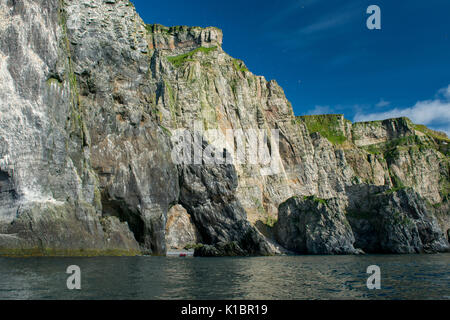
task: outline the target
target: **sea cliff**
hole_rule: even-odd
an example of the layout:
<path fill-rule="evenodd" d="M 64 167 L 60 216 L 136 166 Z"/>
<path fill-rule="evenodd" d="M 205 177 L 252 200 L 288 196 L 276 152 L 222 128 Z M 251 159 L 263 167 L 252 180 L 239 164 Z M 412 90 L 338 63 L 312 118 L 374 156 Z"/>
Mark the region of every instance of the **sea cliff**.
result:
<path fill-rule="evenodd" d="M 131 255 L 142 254 L 165 255 L 168 249 L 190 247 L 203 256 L 239 255 L 270 255 L 284 253 L 330 254 L 439 252 L 449 250 L 449 140 L 446 135 L 413 123 L 407 118 L 353 124 L 341 115 L 296 116 L 282 89 L 277 83 L 251 73 L 243 61 L 233 58 L 222 49 L 223 34 L 220 29 L 180 26 L 146 25 L 128 0 L 29 0 L 0 2 L 0 255 Z M 211 149 L 221 153 L 224 144 L 197 130 L 199 122 L 203 130 L 243 132 L 240 142 L 244 149 L 252 147 L 251 129 L 270 135 L 275 129 L 279 138 L 276 147 L 269 138 L 260 145 L 273 158 L 270 164 L 251 161 L 249 153 L 224 164 L 173 162 L 174 136 L 177 130 L 186 130 L 187 136 L 196 137 L 201 150 Z"/>

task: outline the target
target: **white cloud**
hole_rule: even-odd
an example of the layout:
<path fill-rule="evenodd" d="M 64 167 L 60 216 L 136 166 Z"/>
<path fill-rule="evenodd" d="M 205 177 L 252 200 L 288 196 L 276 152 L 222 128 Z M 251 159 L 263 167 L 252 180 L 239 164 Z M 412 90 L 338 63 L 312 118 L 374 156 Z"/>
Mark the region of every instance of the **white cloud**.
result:
<path fill-rule="evenodd" d="M 388 101 L 386 101 L 382 98 L 376 105 L 378 107 L 385 107 L 390 105 L 392 103 Z"/>
<path fill-rule="evenodd" d="M 440 89 L 438 92 L 438 95 L 440 95 L 444 97 L 445 99 L 450 100 L 450 84 L 448 87 Z"/>
<path fill-rule="evenodd" d="M 450 132 L 450 84 L 449 86 L 438 91 L 438 95 L 436 99 L 432 100 L 418 101 L 413 107 L 401 109 L 400 108 L 396 108 L 383 112 L 366 114 L 361 112 L 357 113 L 354 118 L 354 122 L 381 120 L 400 117 L 407 117 L 417 124 L 423 124 L 435 129 L 445 131 L 449 136 Z"/>
<path fill-rule="evenodd" d="M 331 113 L 332 110 L 331 109 L 329 106 L 324 106 L 316 105 L 314 109 L 307 111 L 306 115 L 320 115 L 327 114 Z"/>
<path fill-rule="evenodd" d="M 446 123 L 450 122 L 450 103 L 437 100 L 420 101 L 414 106 L 410 108 L 402 109 L 395 108 L 385 112 L 366 114 L 359 113 L 355 115 L 354 121 L 369 121 L 400 117 L 409 117 L 414 123 L 428 125 L 434 123 Z"/>

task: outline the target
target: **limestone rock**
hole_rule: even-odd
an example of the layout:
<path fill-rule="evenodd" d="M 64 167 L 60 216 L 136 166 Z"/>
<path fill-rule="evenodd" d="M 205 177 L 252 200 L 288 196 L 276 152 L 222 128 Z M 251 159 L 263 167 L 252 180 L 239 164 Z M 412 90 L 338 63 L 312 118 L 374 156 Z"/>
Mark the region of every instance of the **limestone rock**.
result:
<path fill-rule="evenodd" d="M 191 216 L 187 212 L 181 205 L 174 205 L 169 211 L 167 215 L 166 232 L 166 245 L 168 249 L 184 249 L 188 245 L 194 245 L 201 242 L 198 232 L 194 224 L 193 224 Z"/>

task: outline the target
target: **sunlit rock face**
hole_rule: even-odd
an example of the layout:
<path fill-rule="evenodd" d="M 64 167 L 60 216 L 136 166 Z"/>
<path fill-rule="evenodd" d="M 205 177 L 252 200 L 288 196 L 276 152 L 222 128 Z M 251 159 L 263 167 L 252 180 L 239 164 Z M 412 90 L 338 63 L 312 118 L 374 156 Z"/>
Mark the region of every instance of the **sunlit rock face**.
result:
<path fill-rule="evenodd" d="M 169 211 L 167 215 L 166 232 L 166 245 L 168 249 L 177 250 L 188 248 L 202 242 L 201 241 L 198 232 L 192 220 L 191 216 L 187 213 L 186 209 L 179 205 L 174 205 Z"/>
<path fill-rule="evenodd" d="M 74 69 L 65 15 L 59 1 L 2 1 L 0 5 L 0 143 L 0 216 L 0 252 L 6 254 L 100 254 L 108 252 L 133 254 L 139 252 L 139 246 L 127 226 L 119 221 L 102 216 L 99 194 L 98 179 L 90 164 L 90 144 L 87 130 L 84 125 L 78 85 Z"/>
<path fill-rule="evenodd" d="M 353 124 L 340 115 L 296 117 L 281 87 L 275 82 L 252 74 L 242 61 L 230 57 L 222 48 L 223 34 L 218 28 L 170 27 L 145 24 L 128 0 L 104 1 L 23 0 L 0 2 L 0 254 L 132 254 L 141 253 L 164 255 L 169 247 L 180 247 L 189 240 L 205 245 L 197 253 L 207 255 L 269 255 L 283 251 L 274 240 L 274 231 L 283 232 L 276 224 L 279 217 L 279 205 L 293 197 L 305 198 L 309 196 L 348 204 L 326 209 L 323 217 L 336 215 L 340 218 L 319 231 L 315 248 L 328 248 L 331 253 L 353 253 L 353 249 L 365 249 L 362 223 L 348 218 L 346 210 L 355 203 L 363 204 L 373 186 L 396 192 L 412 188 L 403 198 L 414 198 L 417 215 L 418 234 L 422 242 L 398 239 L 413 251 L 441 251 L 446 249 L 449 221 L 448 206 L 449 174 L 448 137 L 412 123 L 406 118 Z M 187 130 L 187 136 L 200 137 L 197 147 L 220 154 L 223 149 L 235 155 L 230 163 L 215 165 L 204 163 L 176 163 L 173 158 L 175 130 Z M 268 139 L 259 144 L 263 153 L 270 155 L 270 161 L 254 161 L 252 130 L 259 130 L 271 138 L 275 131 L 280 141 Z M 249 152 L 236 153 L 225 138 L 214 139 L 206 130 L 214 130 L 225 135 L 229 129 L 241 133 L 240 148 Z M 332 230 L 339 224 L 345 245 L 331 241 L 326 230 Z M 430 233 L 439 245 L 427 245 L 422 238 Z M 185 211 L 174 220 L 173 210 L 182 206 Z M 401 216 L 407 213 L 404 205 L 395 205 Z M 377 211 L 376 219 L 384 219 L 387 213 Z M 372 233 L 366 242 L 374 242 Z"/>

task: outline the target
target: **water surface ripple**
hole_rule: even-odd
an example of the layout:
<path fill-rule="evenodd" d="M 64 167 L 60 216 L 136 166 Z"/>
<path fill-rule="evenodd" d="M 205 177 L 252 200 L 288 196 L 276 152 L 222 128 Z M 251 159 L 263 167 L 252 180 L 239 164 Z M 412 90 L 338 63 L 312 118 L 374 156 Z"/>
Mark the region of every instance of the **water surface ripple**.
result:
<path fill-rule="evenodd" d="M 0 299 L 258 299 L 292 300 L 305 299 L 450 299 L 450 253 L 436 255 L 378 255 L 356 256 L 294 256 L 239 258 L 197 258 L 151 257 L 56 258 L 0 258 Z M 65 272 L 69 265 L 78 265 L 82 272 L 82 290 L 71 291 L 66 288 L 66 281 L 68 276 Z M 368 290 L 366 286 L 367 277 L 366 270 L 369 265 L 378 265 L 382 271 L 381 290 Z"/>

